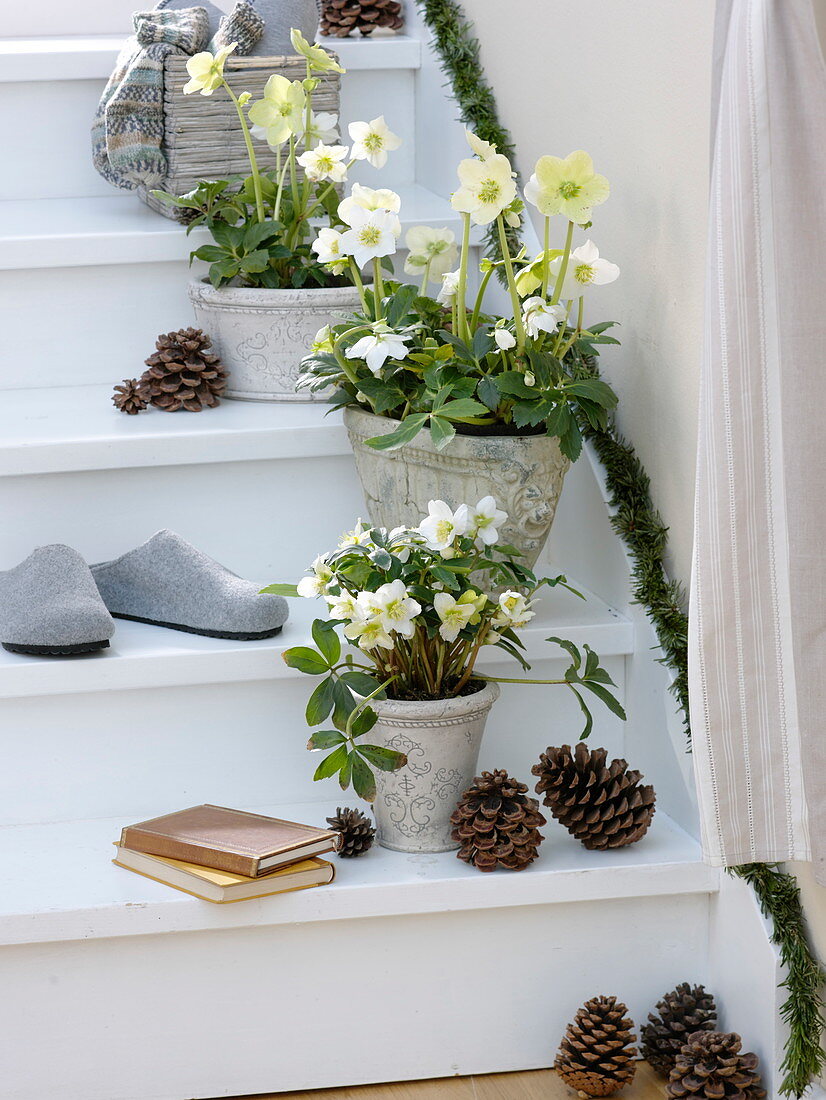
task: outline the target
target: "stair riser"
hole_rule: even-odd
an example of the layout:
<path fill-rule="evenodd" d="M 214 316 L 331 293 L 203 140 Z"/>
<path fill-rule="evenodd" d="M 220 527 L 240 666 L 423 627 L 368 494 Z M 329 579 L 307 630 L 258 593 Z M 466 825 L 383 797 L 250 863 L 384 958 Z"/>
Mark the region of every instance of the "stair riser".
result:
<path fill-rule="evenodd" d="M 124 377 L 138 376 L 145 369 L 144 359 L 154 350 L 156 335 L 196 323 L 186 286 L 193 275 L 205 276 L 206 266 L 197 262 L 190 268 L 188 258 L 193 246 L 181 235 L 178 257 L 160 262 L 119 262 L 78 265 L 73 246 L 62 247 L 60 263 L 55 266 L 0 271 L 0 299 L 3 305 L 3 353 L 0 362 L 0 390 L 119 382 Z M 410 277 L 404 274 L 405 251 L 402 247 L 393 258 L 395 277 L 405 281 Z M 478 251 L 473 249 L 474 267 Z M 431 283 L 430 294 L 437 293 Z"/>
<path fill-rule="evenodd" d="M 38 1100 L 53 1095 L 65 1100 L 174 1100 L 259 1093 L 550 1066 L 563 1030 L 586 997 L 616 990 L 639 1021 L 678 974 L 706 981 L 707 895 L 496 909 L 431 915 L 147 937 L 4 949 L 0 963 L 5 1008 L 0 1040 L 6 1089 L 17 1100 Z M 99 1036 L 91 1071 L 89 1036 Z M 49 1057 L 31 1059 L 35 1042 Z"/>
<path fill-rule="evenodd" d="M 367 515 L 350 456 L 325 458 L 223 463 L 126 469 L 0 478 L 0 515 L 7 518 L 0 533 L 0 568 L 7 569 L 22 561 L 34 547 L 60 541 L 74 547 L 90 562 L 109 560 L 135 547 L 160 528 L 170 528 L 240 575 L 262 583 L 297 580 L 318 554 L 332 547 L 343 532 L 351 529 L 359 515 Z M 151 411 L 143 416 L 210 416 L 210 409 L 197 414 Z"/>
<path fill-rule="evenodd" d="M 92 168 L 90 128 L 106 80 L 94 79 L 0 84 L 0 117 L 6 120 L 4 172 L 0 185 L 0 200 L 112 195 L 116 191 Z M 367 165 L 357 165 L 350 177 L 375 186 L 393 187 L 415 179 L 414 70 L 352 71 L 344 77 L 341 102 L 344 131 L 341 136 L 346 145 L 350 141 L 346 126 L 351 121 L 371 119 L 384 111 L 389 126 L 405 140 L 401 148 L 392 154 L 386 166 L 380 172 Z M 46 132 L 49 140 L 40 140 Z"/>
<path fill-rule="evenodd" d="M 211 683 L 0 700 L 0 729 L 7 735 L 6 765 L 0 773 L 0 825 L 116 817 L 126 822 L 202 801 L 242 806 L 336 798 L 335 781 L 314 783 L 311 776 L 322 756 L 305 751 L 309 732 L 303 715 L 307 699 L 317 680 L 306 675 L 262 681 Z M 534 783 L 529 770 L 547 745 L 572 741 L 582 727 L 575 700 L 562 688 L 503 685 L 503 696 L 491 711 L 479 764 L 486 769 L 505 767 L 525 782 Z M 624 735 L 619 721 L 595 708 L 596 726 L 590 740 L 621 756 Z M 566 666 L 560 661 L 537 661 L 532 676 L 560 678 Z M 519 671 L 507 659 L 482 666 L 489 673 L 513 677 Z M 622 693 L 623 657 L 604 660 Z M 273 657 L 274 678 L 283 671 Z M 296 632 L 295 644 L 306 641 Z"/>

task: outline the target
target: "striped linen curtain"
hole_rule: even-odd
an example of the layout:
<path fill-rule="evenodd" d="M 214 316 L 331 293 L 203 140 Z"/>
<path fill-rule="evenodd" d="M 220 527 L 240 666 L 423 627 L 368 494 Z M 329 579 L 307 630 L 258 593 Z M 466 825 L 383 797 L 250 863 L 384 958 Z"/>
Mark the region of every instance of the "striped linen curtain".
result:
<path fill-rule="evenodd" d="M 817 879 L 826 885 L 826 325 L 826 72 L 810 0 L 718 0 L 706 319 L 701 385 L 695 540 L 690 609 L 690 702 L 704 851 L 714 865 L 793 859 L 813 861 Z"/>

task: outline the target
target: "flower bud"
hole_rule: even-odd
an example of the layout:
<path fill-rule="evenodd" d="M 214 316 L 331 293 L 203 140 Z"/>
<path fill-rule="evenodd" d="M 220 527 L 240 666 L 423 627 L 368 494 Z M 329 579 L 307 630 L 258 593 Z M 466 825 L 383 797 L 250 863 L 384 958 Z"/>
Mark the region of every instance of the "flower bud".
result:
<path fill-rule="evenodd" d="M 252 98 L 251 92 L 245 91 L 239 95 L 238 100 L 240 106 L 245 106 Z"/>
<path fill-rule="evenodd" d="M 530 387 L 534 387 L 536 382 L 535 375 L 530 371 L 526 371 L 524 377 L 524 381 L 526 386 Z"/>

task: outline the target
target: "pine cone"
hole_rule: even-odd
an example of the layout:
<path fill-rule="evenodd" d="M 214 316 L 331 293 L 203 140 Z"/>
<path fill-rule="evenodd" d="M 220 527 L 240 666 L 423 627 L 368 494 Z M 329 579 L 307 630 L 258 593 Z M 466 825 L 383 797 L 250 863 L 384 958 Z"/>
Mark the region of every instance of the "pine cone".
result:
<path fill-rule="evenodd" d="M 372 846 L 375 835 L 375 831 L 370 818 L 357 809 L 338 807 L 335 816 L 326 819 L 330 827 L 341 834 L 341 846 L 337 853 L 342 858 L 356 857 L 366 852 Z"/>
<path fill-rule="evenodd" d="M 321 5 L 320 32 L 324 35 L 333 35 L 337 37 L 346 37 L 356 28 L 364 36 L 370 35 L 376 27 L 398 30 L 402 28 L 404 24 L 401 14 L 401 3 L 397 0 L 338 0 L 322 0 Z"/>
<path fill-rule="evenodd" d="M 713 996 L 705 991 L 703 985 L 690 987 L 688 983 L 682 983 L 673 991 L 665 994 L 656 1006 L 657 1015 L 649 1013 L 648 1022 L 641 1029 L 641 1042 L 642 1054 L 657 1073 L 666 1078 L 674 1067 L 676 1058 L 690 1035 L 704 1031 L 714 1031 L 717 1018 L 716 1006 Z"/>
<path fill-rule="evenodd" d="M 691 1034 L 676 1059 L 665 1091 L 668 1098 L 698 1097 L 702 1100 L 764 1100 L 766 1094 L 757 1071 L 758 1061 L 756 1054 L 741 1052 L 741 1040 L 738 1034 L 712 1031 L 699 1031 Z"/>
<path fill-rule="evenodd" d="M 505 770 L 496 770 L 492 773 L 484 771 L 464 793 L 450 820 L 453 825 L 452 838 L 461 844 L 457 857 L 482 871 L 493 871 L 498 866 L 513 870 L 523 870 L 537 857 L 539 845 L 543 839 L 537 828 L 547 821 L 539 811 L 537 800 L 526 795 L 527 785 L 509 777 Z"/>
<path fill-rule="evenodd" d="M 632 1082 L 636 1071 L 636 1052 L 633 1022 L 626 1016 L 627 1008 L 613 996 L 599 996 L 590 1000 L 578 1011 L 574 1020 L 568 1027 L 555 1060 L 554 1067 L 567 1085 L 578 1091 L 592 1097 L 610 1096 Z"/>
<path fill-rule="evenodd" d="M 118 410 L 129 415 L 135 415 L 147 408 L 147 402 L 145 396 L 138 381 L 134 379 L 124 379 L 122 385 L 115 385 L 112 400 Z"/>
<path fill-rule="evenodd" d="M 622 847 L 642 839 L 649 827 L 655 811 L 655 793 L 652 786 L 640 786 L 641 773 L 628 769 L 627 762 L 619 758 L 606 767 L 607 752 L 603 749 L 590 750 L 580 741 L 573 754 L 569 745 L 558 748 L 549 747 L 531 771 L 540 778 L 535 790 L 544 796 L 544 803 L 559 822 L 588 849 L 597 850 Z"/>
<path fill-rule="evenodd" d="M 154 406 L 169 411 L 185 410 L 195 412 L 219 404 L 218 395 L 225 389 L 227 376 L 217 356 L 206 351 L 212 344 L 211 338 L 199 329 L 188 328 L 160 335 L 156 342 L 156 351 L 145 361 L 148 368 L 141 378 L 140 386 L 143 394 Z"/>

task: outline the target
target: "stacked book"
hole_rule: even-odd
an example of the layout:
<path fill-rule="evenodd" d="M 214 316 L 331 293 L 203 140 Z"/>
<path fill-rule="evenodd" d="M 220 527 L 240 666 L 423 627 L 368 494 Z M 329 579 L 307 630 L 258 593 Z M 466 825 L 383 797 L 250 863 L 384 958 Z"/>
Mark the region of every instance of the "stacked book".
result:
<path fill-rule="evenodd" d="M 338 850 L 341 835 L 334 831 L 218 806 L 203 804 L 124 828 L 117 846 L 115 864 L 211 902 L 227 903 L 331 883 L 336 871 L 331 863 L 318 857 L 322 853 Z"/>

